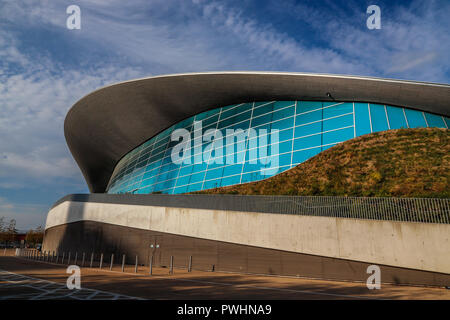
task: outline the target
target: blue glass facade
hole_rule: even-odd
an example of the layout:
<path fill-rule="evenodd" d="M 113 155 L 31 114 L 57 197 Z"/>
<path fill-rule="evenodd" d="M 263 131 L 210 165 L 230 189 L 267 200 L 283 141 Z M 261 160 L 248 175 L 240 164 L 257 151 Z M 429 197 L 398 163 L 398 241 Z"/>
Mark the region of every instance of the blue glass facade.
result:
<path fill-rule="evenodd" d="M 155 192 L 174 194 L 183 193 L 261 180 L 296 166 L 335 144 L 372 132 L 403 128 L 430 127 L 449 128 L 450 118 L 400 107 L 376 104 L 344 102 L 292 101 L 271 101 L 238 104 L 210 110 L 184 120 L 163 131 L 130 152 L 121 159 L 114 170 L 107 188 L 107 193 L 140 193 L 145 194 Z M 196 134 L 195 130 L 204 132 L 210 129 L 222 132 L 225 152 L 220 155 L 215 154 L 214 159 L 223 158 L 213 162 L 204 161 L 179 164 L 173 162 L 171 156 L 173 147 L 180 141 L 170 141 L 173 130 L 185 128 L 193 138 Z M 240 129 L 247 132 L 251 127 L 261 133 L 264 128 L 269 132 L 278 129 L 278 143 L 271 144 L 273 138 L 269 133 L 267 137 L 272 155 L 277 157 L 276 173 L 263 175 L 261 169 L 273 167 L 273 163 L 264 163 L 263 157 L 257 158 L 257 162 L 252 164 L 255 148 L 252 140 L 260 137 L 243 138 L 243 149 L 227 143 L 226 129 Z M 194 148 L 195 139 L 192 140 L 191 154 L 194 159 L 200 157 L 211 144 L 200 137 L 201 149 Z M 200 120 L 203 128 L 200 130 L 193 124 Z M 226 162 L 226 157 L 233 157 L 234 163 Z"/>

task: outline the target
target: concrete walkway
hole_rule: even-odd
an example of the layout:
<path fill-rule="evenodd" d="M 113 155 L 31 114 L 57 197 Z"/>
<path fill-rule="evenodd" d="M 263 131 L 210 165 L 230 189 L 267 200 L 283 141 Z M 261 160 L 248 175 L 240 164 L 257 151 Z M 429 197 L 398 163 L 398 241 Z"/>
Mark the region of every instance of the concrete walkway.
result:
<path fill-rule="evenodd" d="M 370 290 L 362 283 L 316 280 L 297 278 L 237 274 L 231 273 L 194 271 L 190 273 L 183 269 L 175 269 L 173 275 L 169 275 L 169 270 L 165 268 L 153 268 L 153 275 L 150 277 L 148 267 L 139 267 L 137 275 L 134 271 L 134 266 L 128 266 L 122 274 L 120 266 L 115 266 L 111 272 L 108 266 L 104 266 L 102 270 L 95 268 L 81 268 L 81 284 L 82 290 L 73 290 L 72 294 L 65 286 L 68 276 L 65 265 L 36 261 L 10 256 L 0 256 L 0 299 L 66 299 L 72 296 L 80 299 L 89 298 L 88 290 L 91 294 L 97 291 L 98 293 L 89 297 L 99 299 L 132 299 L 136 298 L 153 299 L 269 299 L 415 299 L 450 299 L 450 290 L 442 288 L 413 287 L 409 286 L 382 285 L 381 290 Z M 56 295 L 38 289 L 44 284 L 48 284 L 44 288 L 55 290 Z M 24 281 L 30 286 L 24 286 Z"/>

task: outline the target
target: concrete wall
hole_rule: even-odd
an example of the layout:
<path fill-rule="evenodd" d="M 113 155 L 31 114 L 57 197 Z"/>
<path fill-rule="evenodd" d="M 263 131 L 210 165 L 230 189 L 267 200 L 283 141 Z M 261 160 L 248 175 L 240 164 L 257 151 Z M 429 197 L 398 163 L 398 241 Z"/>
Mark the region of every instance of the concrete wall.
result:
<path fill-rule="evenodd" d="M 450 225 L 440 224 L 382 221 L 340 218 L 277 214 L 177 208 L 65 201 L 51 209 L 47 218 L 46 229 L 56 226 L 79 221 L 93 221 L 146 230 L 150 230 L 206 239 L 300 253 L 415 269 L 444 273 L 450 273 Z"/>

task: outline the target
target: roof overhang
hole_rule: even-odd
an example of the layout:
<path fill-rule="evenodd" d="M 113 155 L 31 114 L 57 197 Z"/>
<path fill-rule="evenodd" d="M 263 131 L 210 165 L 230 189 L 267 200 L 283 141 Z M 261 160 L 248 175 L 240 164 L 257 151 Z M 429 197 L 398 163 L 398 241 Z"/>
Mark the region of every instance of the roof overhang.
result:
<path fill-rule="evenodd" d="M 126 153 L 173 124 L 186 118 L 210 109 L 243 102 L 279 100 L 308 100 L 362 102 L 368 102 L 401 106 L 446 116 L 450 116 L 450 85 L 354 76 L 319 74 L 267 72 L 214 72 L 170 75 L 145 78 L 118 83 L 97 90 L 82 98 L 69 110 L 64 123 L 65 137 L 70 150 L 85 178 L 91 192 L 104 192 L 116 164 Z M 332 98 L 328 97 L 326 93 L 330 93 Z"/>

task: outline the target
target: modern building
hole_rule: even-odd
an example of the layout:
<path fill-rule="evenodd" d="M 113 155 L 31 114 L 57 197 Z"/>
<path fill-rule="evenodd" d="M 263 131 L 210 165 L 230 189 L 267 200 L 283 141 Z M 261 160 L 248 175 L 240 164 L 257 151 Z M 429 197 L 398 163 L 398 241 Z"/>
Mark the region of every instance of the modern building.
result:
<path fill-rule="evenodd" d="M 448 129 L 450 122 L 450 85 L 363 77 L 296 73 L 252 72 L 222 72 L 160 76 L 123 82 L 99 89 L 84 97 L 71 108 L 65 120 L 65 134 L 68 145 L 86 180 L 92 194 L 67 196 L 56 203 L 48 214 L 44 250 L 100 252 L 141 256 L 144 265 L 152 254 L 157 264 L 166 264 L 172 254 L 178 266 L 185 266 L 189 256 L 193 256 L 193 265 L 199 268 L 243 272 L 270 273 L 345 279 L 362 279 L 367 275 L 353 270 L 363 270 L 368 263 L 378 263 L 386 267 L 391 280 L 400 277 L 404 282 L 441 283 L 449 280 L 450 264 L 447 257 L 439 266 L 421 267 L 411 257 L 399 258 L 398 251 L 379 259 L 373 259 L 378 253 L 358 253 L 356 249 L 343 256 L 330 248 L 318 248 L 327 236 L 325 229 L 328 222 L 301 221 L 301 215 L 272 213 L 259 206 L 267 201 L 257 197 L 191 195 L 180 194 L 261 180 L 292 168 L 336 144 L 373 132 L 402 128 L 435 127 Z M 312 238 L 304 239 L 298 232 L 309 223 L 317 232 Z M 271 226 L 278 226 L 284 238 L 280 241 Z M 304 272 L 297 268 L 298 264 L 309 265 Z M 302 246 L 301 241 L 311 242 L 309 246 Z M 241 203 L 255 203 L 253 208 Z"/>

